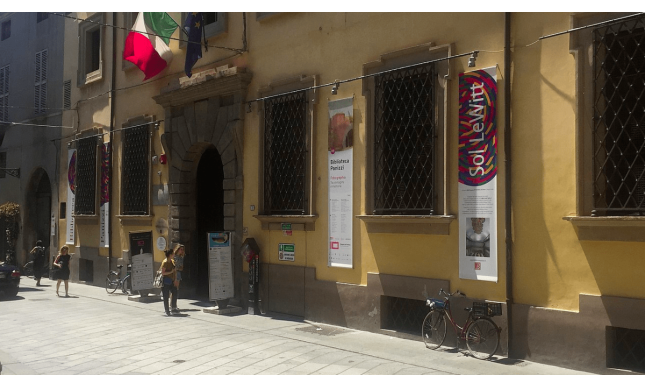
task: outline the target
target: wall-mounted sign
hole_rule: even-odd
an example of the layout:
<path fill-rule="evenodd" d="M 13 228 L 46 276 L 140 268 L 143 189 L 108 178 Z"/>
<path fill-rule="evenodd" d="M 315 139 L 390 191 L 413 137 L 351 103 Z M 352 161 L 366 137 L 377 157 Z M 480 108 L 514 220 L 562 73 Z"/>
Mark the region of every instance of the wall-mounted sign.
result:
<path fill-rule="evenodd" d="M 131 262 L 132 266 L 131 278 L 133 291 L 153 288 L 154 272 L 152 241 L 152 231 L 138 232 L 129 234 Z"/>
<path fill-rule="evenodd" d="M 99 247 L 109 247 L 109 229 L 110 225 L 109 212 L 110 199 L 109 194 L 109 174 L 110 160 L 111 144 L 107 142 L 101 146 L 102 151 L 101 153 L 102 157 L 101 168 L 101 187 L 100 206 L 99 210 L 100 216 L 100 230 Z"/>
<path fill-rule="evenodd" d="M 279 244 L 278 256 L 280 261 L 295 261 L 295 244 Z"/>
<path fill-rule="evenodd" d="M 291 236 L 292 234 L 292 224 L 290 223 L 282 223 L 281 226 L 283 233 L 283 235 L 287 236 Z"/>
<path fill-rule="evenodd" d="M 158 250 L 163 251 L 165 250 L 167 245 L 165 237 L 159 237 L 156 242 L 156 246 Z"/>
<path fill-rule="evenodd" d="M 497 260 L 497 186 L 496 182 L 497 164 L 497 135 L 496 116 L 497 100 L 496 67 L 459 74 L 459 78 L 459 197 L 459 278 L 492 281 L 498 281 Z"/>
<path fill-rule="evenodd" d="M 229 232 L 213 232 L 207 234 L 209 258 L 209 294 L 210 300 L 221 300 L 234 297 L 233 269 L 232 268 L 232 239 L 233 233 Z"/>
<path fill-rule="evenodd" d="M 328 103 L 329 115 L 328 144 L 328 196 L 329 224 L 328 266 L 353 268 L 352 250 L 353 216 L 353 98 L 332 101 Z"/>

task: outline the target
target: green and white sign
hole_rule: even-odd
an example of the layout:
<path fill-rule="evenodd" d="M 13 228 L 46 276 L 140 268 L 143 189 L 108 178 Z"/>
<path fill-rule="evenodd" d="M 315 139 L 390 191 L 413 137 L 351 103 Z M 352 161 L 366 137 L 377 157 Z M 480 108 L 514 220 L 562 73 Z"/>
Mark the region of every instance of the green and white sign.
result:
<path fill-rule="evenodd" d="M 295 244 L 279 244 L 279 260 L 284 261 L 295 261 Z"/>

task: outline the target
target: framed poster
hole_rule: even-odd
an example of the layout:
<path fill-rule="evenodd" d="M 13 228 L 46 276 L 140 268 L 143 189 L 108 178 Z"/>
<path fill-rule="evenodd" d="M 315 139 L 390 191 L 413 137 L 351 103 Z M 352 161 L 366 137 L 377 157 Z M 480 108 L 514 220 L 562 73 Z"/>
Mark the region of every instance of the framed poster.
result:
<path fill-rule="evenodd" d="M 209 300 L 221 300 L 235 297 L 234 296 L 233 267 L 232 262 L 232 232 L 212 232 L 207 234 L 208 246 L 209 278 Z"/>

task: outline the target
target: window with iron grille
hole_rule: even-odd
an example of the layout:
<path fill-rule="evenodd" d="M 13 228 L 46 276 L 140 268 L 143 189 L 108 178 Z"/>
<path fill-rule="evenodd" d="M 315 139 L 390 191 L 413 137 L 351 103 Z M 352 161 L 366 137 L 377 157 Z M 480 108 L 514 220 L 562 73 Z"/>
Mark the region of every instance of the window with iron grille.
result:
<path fill-rule="evenodd" d="M 48 56 L 47 49 L 36 53 L 35 62 L 35 85 L 34 108 L 34 114 L 44 114 L 46 111 L 47 89 L 47 58 Z"/>
<path fill-rule="evenodd" d="M 9 67 L 7 64 L 7 66 L 0 68 L 0 121 L 9 121 L 9 108 L 8 110 L 9 102 L 9 76 L 10 72 Z"/>
<path fill-rule="evenodd" d="M 76 165 L 76 182 L 75 203 L 74 210 L 76 215 L 95 215 L 96 183 L 97 155 L 97 141 L 95 137 L 89 137 L 78 141 Z"/>
<path fill-rule="evenodd" d="M 306 92 L 299 92 L 264 100 L 264 123 L 265 127 L 264 144 L 264 212 L 268 215 L 303 215 L 308 213 L 308 207 L 306 189 L 306 170 L 307 144 L 306 139 L 307 117 L 307 101 Z"/>
<path fill-rule="evenodd" d="M 421 334 L 421 328 L 425 317 L 428 311 L 425 301 L 386 296 L 381 296 L 382 323 L 382 328 L 406 333 Z"/>
<path fill-rule="evenodd" d="M 149 171 L 150 125 L 145 124 L 123 130 L 122 152 L 123 156 L 122 173 L 122 215 L 144 215 L 148 214 L 149 192 Z"/>
<path fill-rule="evenodd" d="M 607 356 L 607 367 L 631 370 L 639 372 L 645 372 L 645 331 L 641 330 L 615 327 L 606 327 L 607 348 L 606 352 Z"/>
<path fill-rule="evenodd" d="M 594 64 L 593 72 L 594 92 L 594 107 L 593 131 L 595 148 L 593 161 L 594 175 L 594 215 L 645 215 L 645 99 L 645 18 L 641 17 L 620 22 L 593 30 Z"/>
<path fill-rule="evenodd" d="M 412 214 L 433 215 L 435 208 L 434 172 L 435 168 L 435 139 L 436 135 L 435 112 L 434 68 L 431 63 L 386 73 L 375 77 L 374 120 L 374 214 Z"/>

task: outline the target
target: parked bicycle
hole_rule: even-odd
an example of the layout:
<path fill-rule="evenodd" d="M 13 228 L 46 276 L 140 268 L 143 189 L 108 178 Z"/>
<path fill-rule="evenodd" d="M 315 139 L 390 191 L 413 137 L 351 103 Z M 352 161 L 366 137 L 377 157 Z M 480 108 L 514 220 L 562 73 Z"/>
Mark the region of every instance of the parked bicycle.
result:
<path fill-rule="evenodd" d="M 111 294 L 115 292 L 120 286 L 123 293 L 128 294 L 127 284 L 127 280 L 131 277 L 131 266 L 129 263 L 127 266 L 127 272 L 125 276 L 121 279 L 121 270 L 124 265 L 117 265 L 118 271 L 112 271 L 107 275 L 106 282 L 106 291 Z"/>
<path fill-rule="evenodd" d="M 469 313 L 463 326 L 459 326 L 455 321 L 452 314 L 449 298 L 456 295 L 467 296 L 458 290 L 451 294 L 441 289 L 438 295 L 444 295 L 444 300 L 428 298 L 426 303 L 431 309 L 423 321 L 422 334 L 425 345 L 430 349 L 438 349 L 443 343 L 446 336 L 446 320 L 452 325 L 459 340 L 464 340 L 471 355 L 479 359 L 487 359 L 494 355 L 499 346 L 501 329 L 489 317 L 501 315 L 501 304 L 497 303 L 474 302 L 472 308 L 465 308 Z"/>

